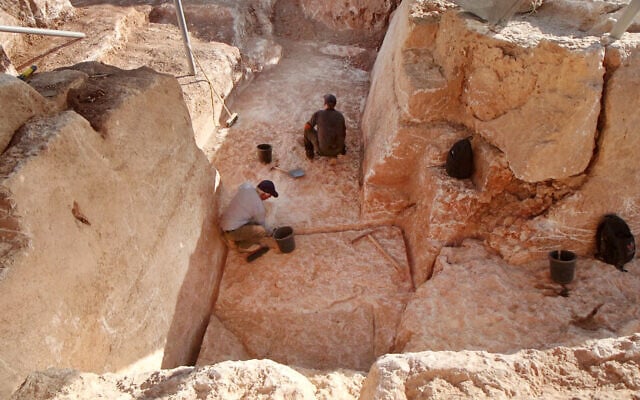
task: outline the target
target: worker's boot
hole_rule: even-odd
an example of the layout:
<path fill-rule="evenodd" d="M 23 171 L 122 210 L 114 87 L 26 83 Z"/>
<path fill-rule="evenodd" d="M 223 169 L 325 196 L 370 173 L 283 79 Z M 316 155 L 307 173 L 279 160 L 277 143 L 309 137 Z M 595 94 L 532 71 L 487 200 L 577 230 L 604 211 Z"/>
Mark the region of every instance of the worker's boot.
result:
<path fill-rule="evenodd" d="M 248 255 L 246 259 L 248 261 L 246 262 L 251 262 L 255 260 L 263 255 L 270 250 L 270 248 L 266 246 L 262 247 Z"/>
<path fill-rule="evenodd" d="M 313 146 L 306 146 L 305 144 L 305 151 L 306 157 L 310 160 L 314 159 L 315 154 Z"/>
<path fill-rule="evenodd" d="M 304 145 L 306 157 L 311 160 L 313 159 L 315 154 L 314 147 L 311 141 L 310 141 L 305 138 L 304 141 Z"/>

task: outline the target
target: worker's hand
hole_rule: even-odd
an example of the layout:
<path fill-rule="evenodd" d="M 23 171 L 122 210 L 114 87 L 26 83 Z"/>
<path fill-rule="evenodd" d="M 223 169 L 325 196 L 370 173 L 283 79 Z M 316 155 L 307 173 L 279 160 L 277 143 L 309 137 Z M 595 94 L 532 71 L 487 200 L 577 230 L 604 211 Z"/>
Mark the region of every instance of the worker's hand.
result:
<path fill-rule="evenodd" d="M 308 121 L 306 124 L 305 122 L 304 129 L 305 130 L 311 130 L 312 128 L 311 124 Z"/>

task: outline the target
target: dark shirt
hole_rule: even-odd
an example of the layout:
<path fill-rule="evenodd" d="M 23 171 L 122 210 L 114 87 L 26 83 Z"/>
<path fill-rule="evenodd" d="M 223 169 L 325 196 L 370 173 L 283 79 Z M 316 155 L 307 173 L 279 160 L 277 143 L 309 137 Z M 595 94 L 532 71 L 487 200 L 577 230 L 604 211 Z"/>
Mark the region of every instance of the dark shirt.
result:
<path fill-rule="evenodd" d="M 344 147 L 346 132 L 346 126 L 344 116 L 338 111 L 334 109 L 323 109 L 314 113 L 309 123 L 313 127 L 317 126 L 319 150 L 318 151 L 320 155 L 329 156 L 335 156 L 341 153 Z"/>

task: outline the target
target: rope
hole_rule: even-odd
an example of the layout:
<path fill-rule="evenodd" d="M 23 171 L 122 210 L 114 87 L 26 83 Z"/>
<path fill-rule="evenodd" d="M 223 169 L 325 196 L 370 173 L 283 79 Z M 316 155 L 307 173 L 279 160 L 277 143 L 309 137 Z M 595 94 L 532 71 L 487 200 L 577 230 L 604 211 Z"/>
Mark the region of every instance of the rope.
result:
<path fill-rule="evenodd" d="M 204 76 L 209 86 L 212 106 L 212 117 L 214 126 L 218 126 L 215 119 L 215 109 L 214 107 L 215 103 L 213 95 L 215 94 L 220 101 L 224 109 L 227 113 L 230 118 L 233 114 L 230 112 L 221 96 L 214 90 L 213 86 L 206 73 L 204 69 L 201 65 L 197 57 L 193 53 L 193 58 Z"/>

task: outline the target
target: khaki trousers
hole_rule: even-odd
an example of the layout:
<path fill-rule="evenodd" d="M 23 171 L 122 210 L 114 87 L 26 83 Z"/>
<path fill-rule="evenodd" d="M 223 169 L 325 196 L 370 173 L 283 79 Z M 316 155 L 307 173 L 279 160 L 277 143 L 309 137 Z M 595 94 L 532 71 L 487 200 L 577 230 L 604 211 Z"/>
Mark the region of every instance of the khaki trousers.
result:
<path fill-rule="evenodd" d="M 275 241 L 270 236 L 262 225 L 254 224 L 246 224 L 232 231 L 224 232 L 223 235 L 229 244 L 233 243 L 240 250 L 248 248 L 256 244 L 267 246 L 271 248 L 275 247 Z"/>

